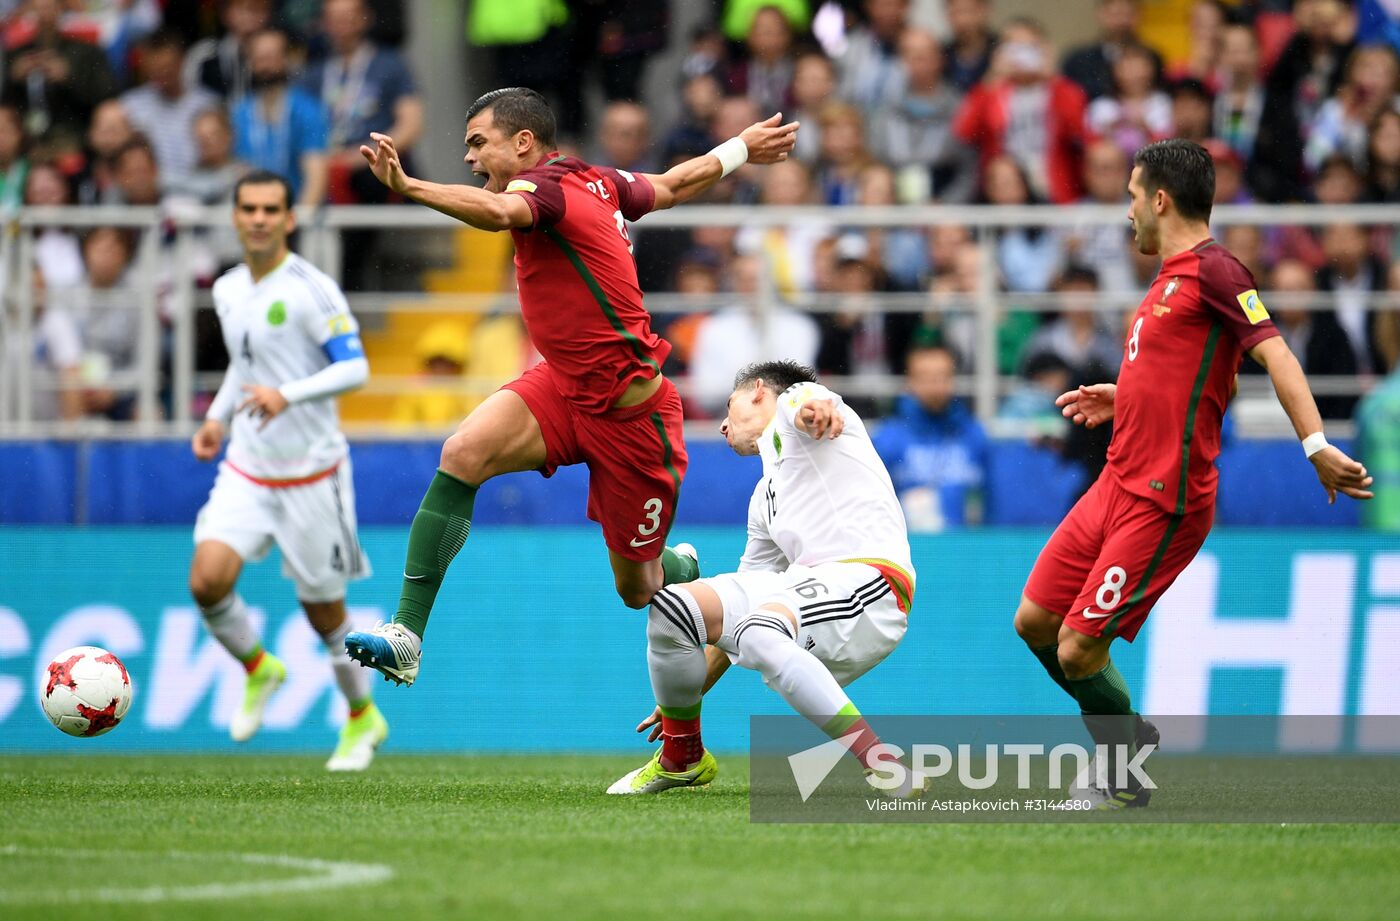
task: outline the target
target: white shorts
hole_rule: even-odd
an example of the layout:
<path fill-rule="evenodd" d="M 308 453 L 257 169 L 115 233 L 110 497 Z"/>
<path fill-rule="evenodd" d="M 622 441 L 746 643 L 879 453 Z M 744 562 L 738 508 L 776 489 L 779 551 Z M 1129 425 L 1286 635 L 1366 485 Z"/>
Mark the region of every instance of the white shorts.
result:
<path fill-rule="evenodd" d="M 822 662 L 842 686 L 848 685 L 886 658 L 902 638 L 907 628 L 907 616 L 898 606 L 896 595 L 877 568 L 858 563 L 829 563 L 813 567 L 793 566 L 782 572 L 753 571 L 723 574 L 698 580 L 716 591 L 723 606 L 724 635 L 709 640 L 734 660 L 739 656 L 732 632 L 740 619 L 765 604 L 780 604 L 798 617 L 797 642 Z"/>
<path fill-rule="evenodd" d="M 344 599 L 348 582 L 369 577 L 372 569 L 358 541 L 351 463 L 347 456 L 331 475 L 303 486 L 270 487 L 257 484 L 222 462 L 208 500 L 198 514 L 193 537 L 196 545 L 211 539 L 228 545 L 245 561 L 263 560 L 275 542 L 283 554 L 283 574 L 296 584 L 299 601 L 326 602 Z"/>

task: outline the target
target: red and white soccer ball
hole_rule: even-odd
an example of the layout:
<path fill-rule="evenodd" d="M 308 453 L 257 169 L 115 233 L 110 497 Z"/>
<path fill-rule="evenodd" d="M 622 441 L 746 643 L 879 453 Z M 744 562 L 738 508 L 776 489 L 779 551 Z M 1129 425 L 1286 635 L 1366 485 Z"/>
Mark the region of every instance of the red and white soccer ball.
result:
<path fill-rule="evenodd" d="M 50 662 L 41 677 L 40 702 L 45 714 L 58 729 L 71 736 L 90 737 L 104 734 L 116 726 L 126 715 L 132 700 L 132 686 L 126 667 L 113 653 L 96 646 L 78 646 L 60 653 Z"/>

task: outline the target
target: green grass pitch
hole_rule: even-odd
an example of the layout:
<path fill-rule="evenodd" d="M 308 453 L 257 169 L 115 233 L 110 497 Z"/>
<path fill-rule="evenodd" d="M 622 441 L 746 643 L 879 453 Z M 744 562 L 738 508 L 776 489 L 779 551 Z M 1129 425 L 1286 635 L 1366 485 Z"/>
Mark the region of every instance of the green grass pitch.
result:
<path fill-rule="evenodd" d="M 1112 918 L 1228 919 L 1395 918 L 1400 900 L 1400 825 L 1334 825 L 753 825 L 748 821 L 747 768 L 743 758 L 724 758 L 719 780 L 708 790 L 624 800 L 603 795 L 606 784 L 646 756 L 636 758 L 519 756 L 465 757 L 384 756 L 365 777 L 327 776 L 318 758 L 262 756 L 0 757 L 0 918 L 217 919 L 552 918 L 560 921 L 677 917 L 704 919 L 1079 919 Z"/>

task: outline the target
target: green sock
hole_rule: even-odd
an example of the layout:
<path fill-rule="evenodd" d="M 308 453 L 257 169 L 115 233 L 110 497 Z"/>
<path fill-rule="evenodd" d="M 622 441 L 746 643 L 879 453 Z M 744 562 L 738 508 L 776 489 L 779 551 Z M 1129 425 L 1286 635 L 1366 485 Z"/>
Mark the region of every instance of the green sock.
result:
<path fill-rule="evenodd" d="M 668 546 L 664 548 L 661 558 L 663 571 L 663 585 L 692 582 L 700 577 L 698 561 L 691 556 L 680 554 Z"/>
<path fill-rule="evenodd" d="M 430 612 L 448 566 L 464 544 L 470 529 L 470 522 L 477 488 L 439 469 L 436 473 L 413 520 L 410 532 L 400 601 L 394 620 L 422 638 Z"/>
<path fill-rule="evenodd" d="M 1123 746 L 1129 757 L 1135 753 L 1136 715 L 1132 708 L 1130 695 L 1125 680 L 1110 660 L 1099 672 L 1082 679 L 1068 679 L 1072 691 L 1079 702 L 1084 723 L 1096 745 L 1109 746 L 1108 777 L 1111 786 L 1117 782 L 1117 746 Z"/>
<path fill-rule="evenodd" d="M 1058 660 L 1058 643 L 1043 647 L 1031 648 L 1031 652 L 1035 655 L 1051 678 L 1058 685 L 1071 697 L 1077 699 L 1076 695 Z"/>

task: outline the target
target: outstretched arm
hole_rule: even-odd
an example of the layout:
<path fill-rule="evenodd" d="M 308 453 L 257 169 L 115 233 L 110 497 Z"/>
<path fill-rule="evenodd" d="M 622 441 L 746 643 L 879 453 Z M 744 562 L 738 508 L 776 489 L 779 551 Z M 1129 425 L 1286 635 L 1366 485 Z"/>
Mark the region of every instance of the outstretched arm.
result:
<path fill-rule="evenodd" d="M 1370 499 L 1374 494 L 1367 489 L 1373 482 L 1363 465 L 1328 443 L 1323 434 L 1323 423 L 1301 366 L 1281 336 L 1273 336 L 1255 345 L 1248 354 L 1267 370 L 1280 403 L 1291 421 L 1309 459 L 1313 464 L 1331 503 L 1335 502 L 1338 491 L 1355 499 Z"/>
<path fill-rule="evenodd" d="M 374 175 L 390 190 L 414 201 L 432 208 L 476 228 L 492 231 L 531 226 L 534 218 L 529 206 L 520 195 L 495 193 L 480 188 L 464 185 L 446 185 L 409 177 L 404 170 L 392 136 L 372 132 L 375 148 L 362 144 L 359 149 Z"/>
<path fill-rule="evenodd" d="M 698 196 L 745 163 L 769 164 L 785 160 L 794 148 L 799 123 L 781 124 L 782 113 L 777 114 L 744 130 L 739 137 L 725 142 L 707 154 L 684 161 L 662 174 L 650 174 L 646 176 L 655 191 L 654 211 L 669 208 Z"/>

